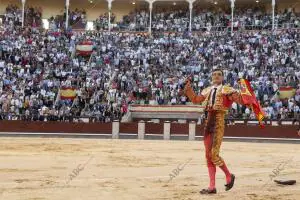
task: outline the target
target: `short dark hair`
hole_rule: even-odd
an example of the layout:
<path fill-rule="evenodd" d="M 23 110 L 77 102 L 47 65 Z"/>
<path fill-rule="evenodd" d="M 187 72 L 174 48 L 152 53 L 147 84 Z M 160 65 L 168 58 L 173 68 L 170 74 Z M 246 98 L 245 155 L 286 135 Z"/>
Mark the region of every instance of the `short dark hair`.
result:
<path fill-rule="evenodd" d="M 213 69 L 212 73 L 218 71 L 219 71 L 223 74 L 221 75 L 224 76 L 224 74 L 221 68 L 217 68 Z"/>

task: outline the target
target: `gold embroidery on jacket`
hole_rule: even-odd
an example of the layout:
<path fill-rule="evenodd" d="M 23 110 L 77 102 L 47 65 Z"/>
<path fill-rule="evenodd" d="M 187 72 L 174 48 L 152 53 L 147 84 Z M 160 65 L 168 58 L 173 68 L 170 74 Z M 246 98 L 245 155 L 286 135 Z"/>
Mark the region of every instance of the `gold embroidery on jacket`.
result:
<path fill-rule="evenodd" d="M 227 85 L 223 86 L 223 88 L 222 93 L 226 95 L 233 94 L 231 93 L 237 92 L 235 89 Z"/>
<path fill-rule="evenodd" d="M 212 109 L 215 110 L 219 110 L 228 111 L 229 108 L 224 106 L 223 101 L 223 95 L 228 95 L 233 93 L 237 91 L 233 88 L 227 85 L 225 85 L 219 90 L 217 90 L 216 99 L 215 98 L 215 103 Z M 206 97 L 203 103 L 203 105 L 204 107 L 209 109 L 210 105 L 210 95 L 212 87 L 209 87 L 204 89 L 202 94 Z"/>

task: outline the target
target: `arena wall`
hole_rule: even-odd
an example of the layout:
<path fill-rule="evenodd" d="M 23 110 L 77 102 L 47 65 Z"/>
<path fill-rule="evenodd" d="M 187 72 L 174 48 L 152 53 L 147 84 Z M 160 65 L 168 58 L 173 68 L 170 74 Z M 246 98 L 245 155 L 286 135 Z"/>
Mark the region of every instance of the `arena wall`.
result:
<path fill-rule="evenodd" d="M 45 122 L 23 121 L 14 120 L 10 121 L 0 121 L 0 132 L 11 133 L 54 133 L 65 133 L 66 135 L 69 133 L 94 134 L 112 134 L 113 127 L 112 123 L 81 123 L 59 122 Z M 272 138 L 298 138 L 296 131 L 299 126 L 291 125 L 285 125 L 277 126 L 267 125 L 263 130 L 257 125 L 253 125 L 237 124 L 235 125 L 227 125 L 225 129 L 225 136 L 238 137 L 249 137 Z M 163 135 L 164 129 L 164 123 L 145 123 L 145 134 Z M 170 134 L 173 135 L 177 135 L 179 134 L 188 136 L 189 132 L 189 124 L 181 124 L 171 123 Z M 120 123 L 119 129 L 119 133 L 123 133 L 138 134 L 138 123 L 133 122 L 131 123 Z M 196 136 L 203 136 L 203 125 L 196 125 Z"/>

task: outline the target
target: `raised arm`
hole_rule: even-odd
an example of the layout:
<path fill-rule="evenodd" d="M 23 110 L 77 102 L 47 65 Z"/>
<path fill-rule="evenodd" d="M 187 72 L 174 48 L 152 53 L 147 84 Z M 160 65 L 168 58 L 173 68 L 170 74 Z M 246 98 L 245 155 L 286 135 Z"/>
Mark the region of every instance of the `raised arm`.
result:
<path fill-rule="evenodd" d="M 184 93 L 189 99 L 193 104 L 198 104 L 202 103 L 205 99 L 205 96 L 201 95 L 196 95 L 191 86 L 190 81 L 187 81 L 184 89 Z"/>

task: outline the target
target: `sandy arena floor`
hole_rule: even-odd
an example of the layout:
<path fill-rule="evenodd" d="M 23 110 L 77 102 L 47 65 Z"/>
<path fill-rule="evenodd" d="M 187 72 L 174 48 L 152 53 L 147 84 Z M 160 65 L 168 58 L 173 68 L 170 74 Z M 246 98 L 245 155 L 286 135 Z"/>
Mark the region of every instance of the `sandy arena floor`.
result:
<path fill-rule="evenodd" d="M 27 138 L 1 138 L 0 139 L 0 200 L 144 200 L 169 200 L 173 199 L 184 200 L 213 200 L 218 199 L 235 200 L 300 200 L 300 144 L 287 144 L 228 142 L 223 142 L 222 155 L 237 178 L 235 187 L 229 192 L 224 191 L 225 178 L 222 171 L 217 169 L 217 186 L 218 194 L 213 196 L 201 196 L 198 190 L 207 187 L 208 181 L 207 171 L 205 162 L 202 142 L 198 141 L 193 142 L 183 141 L 155 141 L 88 139 Z M 280 173 L 273 179 L 295 179 L 299 182 L 293 186 L 278 186 L 269 179 L 272 172 L 277 167 Z M 176 171 L 176 167 L 182 170 Z"/>

